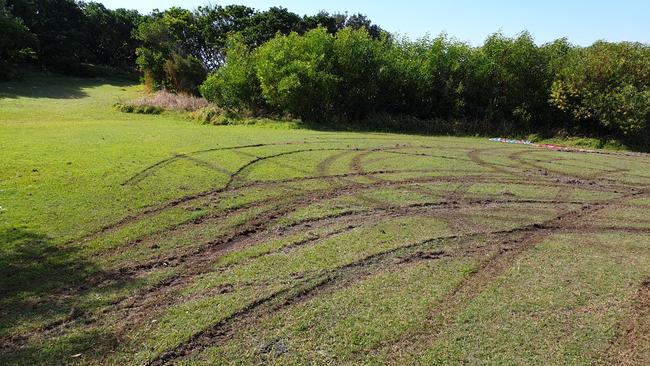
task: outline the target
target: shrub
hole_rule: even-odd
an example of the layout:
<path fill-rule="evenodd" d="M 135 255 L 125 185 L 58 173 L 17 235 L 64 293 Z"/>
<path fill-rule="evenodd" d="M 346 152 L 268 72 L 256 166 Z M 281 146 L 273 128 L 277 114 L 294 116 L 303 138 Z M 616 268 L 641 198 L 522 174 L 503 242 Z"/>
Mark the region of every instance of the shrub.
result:
<path fill-rule="evenodd" d="M 165 57 L 163 53 L 157 51 L 144 48 L 137 48 L 137 57 L 136 61 L 140 70 L 143 72 L 143 82 L 147 91 L 151 92 L 162 89 L 169 86 L 165 69 L 164 67 L 165 63 Z"/>
<path fill-rule="evenodd" d="M 550 101 L 553 105 L 569 114 L 580 123 L 596 123 L 608 130 L 629 137 L 650 135 L 650 46 L 627 42 L 618 43 L 598 42 L 592 46 L 576 50 L 571 58 L 559 72 L 552 86 Z"/>
<path fill-rule="evenodd" d="M 230 124 L 230 116 L 226 116 L 223 110 L 213 107 L 206 107 L 190 113 L 190 117 L 195 120 L 202 124 L 211 125 L 226 125 Z"/>
<path fill-rule="evenodd" d="M 357 120 L 371 113 L 377 106 L 377 98 L 380 85 L 379 80 L 383 65 L 381 56 L 384 52 L 385 46 L 384 41 L 373 39 L 365 28 L 354 30 L 348 27 L 340 31 L 334 36 L 331 72 L 337 80 L 336 86 L 337 90 L 333 99 L 335 114 L 343 119 Z"/>
<path fill-rule="evenodd" d="M 201 95 L 209 101 L 215 103 L 222 108 L 239 112 L 249 109 L 256 113 L 263 109 L 265 104 L 262 98 L 260 85 L 255 73 L 253 56 L 250 50 L 244 43 L 243 38 L 239 35 L 235 35 L 229 39 L 229 44 L 227 50 L 226 64 L 210 75 L 200 88 Z"/>
<path fill-rule="evenodd" d="M 165 64 L 165 70 L 171 89 L 177 92 L 198 95 L 198 88 L 205 79 L 206 75 L 206 71 L 200 61 L 196 58 L 192 56 L 182 57 L 178 54 L 174 54 L 171 59 L 167 60 Z"/>
<path fill-rule="evenodd" d="M 333 99 L 337 91 L 338 77 L 330 72 L 333 53 L 333 37 L 322 28 L 318 28 L 300 36 L 296 33 L 292 33 L 286 36 L 278 36 L 260 47 L 256 53 L 256 73 L 259 80 L 263 96 L 267 103 L 283 111 L 307 120 L 321 120 L 328 117 L 332 112 Z"/>
<path fill-rule="evenodd" d="M 126 113 L 149 114 L 160 114 L 165 110 L 162 108 L 157 106 L 145 105 L 135 105 L 118 103 L 115 104 L 115 108 L 120 111 Z"/>
<path fill-rule="evenodd" d="M 116 108 L 122 112 L 133 113 L 159 114 L 165 110 L 176 111 L 183 111 L 187 112 L 196 111 L 208 107 L 209 103 L 205 99 L 185 94 L 176 94 L 164 90 L 146 96 L 141 98 L 132 100 L 125 103 L 120 103 L 116 104 Z"/>

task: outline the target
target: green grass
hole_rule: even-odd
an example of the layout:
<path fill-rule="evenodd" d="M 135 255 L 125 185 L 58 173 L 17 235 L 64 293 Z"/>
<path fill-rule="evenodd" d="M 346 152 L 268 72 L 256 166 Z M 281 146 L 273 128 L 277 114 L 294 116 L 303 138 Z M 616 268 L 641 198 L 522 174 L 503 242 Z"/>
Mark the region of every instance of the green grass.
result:
<path fill-rule="evenodd" d="M 546 144 L 554 144 L 579 148 L 590 149 L 621 150 L 627 149 L 620 141 L 610 139 L 578 137 L 557 137 L 554 138 L 538 140 L 535 142 Z"/>
<path fill-rule="evenodd" d="M 22 82 L 0 83 L 0 365 L 56 364 L 147 364 L 159 360 L 171 364 L 566 364 L 617 363 L 647 364 L 649 327 L 641 319 L 649 313 L 644 287 L 650 279 L 647 207 L 650 203 L 650 157 L 569 153 L 522 146 L 496 144 L 483 139 L 311 130 L 295 122 L 265 120 L 225 126 L 206 126 L 175 112 L 156 115 L 121 113 L 112 106 L 141 95 L 142 87 L 118 80 L 71 78 L 35 73 Z"/>
<path fill-rule="evenodd" d="M 599 350 L 607 349 L 609 342 L 615 335 L 616 324 L 627 317 L 625 305 L 631 301 L 637 289 L 633 284 L 641 282 L 647 274 L 639 267 L 650 261 L 650 236 L 610 235 L 589 236 L 569 235 L 553 237 L 538 246 L 483 292 L 459 314 L 453 323 L 422 357 L 422 364 L 454 364 L 482 362 L 497 364 L 593 364 L 599 359 Z"/>
<path fill-rule="evenodd" d="M 244 333 L 222 346 L 207 350 L 200 358 L 187 364 L 227 364 L 236 359 L 241 363 L 302 364 L 334 364 L 357 358 L 383 345 L 398 340 L 400 336 L 419 329 L 422 325 L 416 320 L 426 317 L 429 310 L 442 299 L 443 295 L 459 284 L 472 268 L 473 263 L 460 260 L 445 260 L 440 263 L 422 263 L 404 268 L 398 271 L 392 270 L 370 276 L 345 289 L 321 296 L 283 312 L 264 319 L 249 332 Z M 260 352 L 260 348 L 267 348 L 266 352 Z M 283 349 L 291 350 L 285 353 Z"/>

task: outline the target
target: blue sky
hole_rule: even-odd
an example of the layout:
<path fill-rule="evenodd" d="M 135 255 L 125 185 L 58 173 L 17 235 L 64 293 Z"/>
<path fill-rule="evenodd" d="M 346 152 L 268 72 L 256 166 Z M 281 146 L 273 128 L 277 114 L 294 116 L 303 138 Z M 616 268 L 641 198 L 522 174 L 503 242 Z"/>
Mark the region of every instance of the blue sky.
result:
<path fill-rule="evenodd" d="M 444 1 L 406 0 L 397 1 L 347 0 L 310 1 L 302 0 L 247 0 L 215 1 L 211 2 L 223 5 L 234 3 L 247 5 L 259 9 L 266 9 L 272 6 L 282 6 L 300 14 L 313 14 L 320 10 L 335 12 L 364 13 L 386 30 L 415 38 L 427 34 L 436 35 L 443 32 L 476 45 L 481 44 L 487 35 L 500 30 L 507 35 L 513 35 L 523 30 L 529 30 L 539 44 L 565 36 L 574 44 L 587 45 L 599 39 L 614 41 L 628 40 L 650 43 L 650 0 L 548 0 L 544 1 L 506 0 L 448 0 Z M 191 8 L 208 3 L 209 0 L 106 0 L 99 0 L 110 8 L 136 8 L 142 12 L 148 12 L 154 8 L 164 9 L 173 6 Z"/>

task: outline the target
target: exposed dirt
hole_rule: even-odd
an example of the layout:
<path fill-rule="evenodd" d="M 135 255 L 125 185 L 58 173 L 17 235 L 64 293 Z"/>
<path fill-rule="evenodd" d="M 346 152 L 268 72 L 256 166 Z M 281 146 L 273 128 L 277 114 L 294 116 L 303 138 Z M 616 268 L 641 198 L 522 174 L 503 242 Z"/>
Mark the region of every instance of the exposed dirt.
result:
<path fill-rule="evenodd" d="M 119 263 L 104 275 L 91 278 L 75 287 L 68 287 L 52 295 L 66 300 L 88 293 L 91 289 L 126 284 L 161 267 L 176 269 L 175 275 L 118 300 L 98 313 L 73 312 L 68 318 L 51 323 L 28 334 L 14 335 L 0 339 L 8 350 L 22 348 L 33 336 L 53 337 L 63 335 L 77 322 L 107 324 L 122 338 L 128 338 L 142 322 L 147 322 L 176 305 L 201 298 L 220 296 L 237 290 L 237 284 L 226 284 L 189 297 L 178 295 L 202 275 L 228 268 L 214 265 L 225 254 L 252 247 L 272 239 L 281 240 L 300 233 L 312 233 L 302 240 L 252 256 L 251 261 L 281 251 L 288 253 L 384 220 L 420 216 L 441 219 L 453 230 L 453 234 L 403 245 L 324 272 L 297 275 L 284 288 L 246 304 L 217 324 L 210 324 L 184 341 L 150 361 L 149 365 L 170 364 L 224 341 L 243 329 L 256 326 L 261 319 L 290 306 L 351 285 L 374 274 L 419 262 L 461 256 L 480 260 L 479 270 L 467 276 L 460 286 L 445 297 L 425 320 L 426 331 L 409 334 L 390 346 L 390 353 L 396 362 L 405 350 L 425 346 L 435 340 L 465 306 L 523 255 L 550 235 L 560 232 L 588 233 L 613 232 L 649 233 L 650 229 L 627 227 L 586 225 L 588 218 L 600 211 L 627 207 L 627 201 L 646 193 L 647 186 L 627 184 L 608 178 L 612 174 L 626 173 L 626 169 L 605 169 L 598 173 L 581 176 L 567 174 L 558 169 L 550 170 L 523 157 L 530 150 L 521 150 L 507 155 L 513 164 L 489 162 L 489 155 L 508 147 L 467 150 L 465 158 L 400 150 L 414 147 L 409 144 L 394 144 L 362 149 L 353 146 L 339 147 L 313 147 L 309 144 L 332 144 L 330 140 L 221 147 L 176 155 L 153 164 L 126 180 L 124 186 L 136 185 L 181 159 L 228 177 L 226 183 L 205 191 L 184 196 L 114 222 L 67 245 L 81 245 L 181 205 L 191 207 L 203 199 L 216 202 L 228 194 L 236 194 L 252 187 L 271 189 L 294 183 L 328 183 L 325 189 L 299 191 L 277 198 L 266 198 L 231 209 L 217 210 L 203 204 L 206 214 L 186 222 L 175 223 L 101 253 L 107 256 L 129 253 L 136 248 L 155 247 L 157 238 L 197 229 L 262 208 L 262 213 L 234 227 L 225 234 L 189 245 L 171 249 L 137 262 Z M 626 359 L 641 360 L 649 353 L 637 351 L 649 342 L 647 329 L 638 329 L 641 317 L 650 317 L 647 280 L 641 287 L 630 324 L 625 325 L 607 362 L 623 364 Z M 262 162 L 301 153 L 318 151 L 333 153 L 318 163 L 314 172 L 299 170 L 306 176 L 265 182 L 249 180 L 248 174 Z M 446 176 L 438 169 L 413 169 L 370 171 L 364 166 L 371 161 L 376 165 L 384 159 L 372 155 L 379 153 L 446 159 L 456 162 L 460 169 L 464 165 L 486 168 L 490 173 L 460 175 L 453 172 Z M 496 209 L 511 208 L 515 216 L 518 209 L 553 209 L 556 215 L 549 220 L 522 224 L 511 230 L 494 230 L 469 218 L 465 211 L 485 212 L 487 218 Z M 521 184 L 533 187 L 557 189 L 557 194 L 547 199 L 519 198 L 506 189 L 498 197 L 468 198 L 467 193 L 474 185 L 482 183 Z M 291 214 L 316 203 L 353 195 L 365 202 L 365 207 L 281 224 Z M 362 193 L 377 188 L 401 189 L 438 199 L 434 202 L 396 205 L 370 199 Z M 200 155 L 224 150 L 241 152 L 250 156 L 250 160 L 231 173 L 215 164 L 199 159 Z M 594 203 L 572 199 L 577 188 L 595 192 L 619 193 L 619 197 Z M 258 157 L 239 150 L 269 146 L 294 146 L 296 149 Z M 424 189 L 418 184 L 457 183 L 459 187 L 444 194 Z M 383 176 L 398 173 L 439 173 L 435 176 L 392 180 Z M 331 174 L 333 163 L 350 156 L 349 173 Z M 438 250 L 433 243 L 465 243 L 456 250 Z M 364 178 L 368 183 L 361 183 L 355 178 Z M 118 318 L 119 324 L 106 323 Z M 564 160 L 556 159 L 555 163 L 562 165 Z"/>
<path fill-rule="evenodd" d="M 613 341 L 610 347 L 601 360 L 601 364 L 616 365 L 646 365 L 650 364 L 650 277 L 642 282 L 630 307 L 628 317 L 626 321 L 622 323 L 617 332 L 617 336 Z"/>

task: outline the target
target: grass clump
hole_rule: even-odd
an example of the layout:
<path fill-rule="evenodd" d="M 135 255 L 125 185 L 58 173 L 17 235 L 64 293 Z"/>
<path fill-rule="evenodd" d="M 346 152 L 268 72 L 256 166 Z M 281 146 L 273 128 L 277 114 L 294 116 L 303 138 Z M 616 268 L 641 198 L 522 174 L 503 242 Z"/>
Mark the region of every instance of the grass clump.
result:
<path fill-rule="evenodd" d="M 617 150 L 625 150 L 628 148 L 619 141 L 614 139 L 584 137 L 583 137 L 557 137 L 540 141 L 541 143 L 554 144 L 572 147 L 591 149 Z"/>
<path fill-rule="evenodd" d="M 162 108 L 157 106 L 149 105 L 136 105 L 120 103 L 115 103 L 115 107 L 118 111 L 126 113 L 149 114 L 160 114 L 165 110 Z"/>
<path fill-rule="evenodd" d="M 225 115 L 221 109 L 214 107 L 206 107 L 192 112 L 189 114 L 192 119 L 197 121 L 202 124 L 207 125 L 227 125 L 231 124 L 229 118 Z"/>
<path fill-rule="evenodd" d="M 231 125 L 269 127 L 283 129 L 298 129 L 304 127 L 303 121 L 289 118 L 277 118 L 255 117 L 247 113 L 238 113 L 233 111 L 223 110 L 219 107 L 209 106 L 189 113 L 190 118 L 204 125 L 224 126 Z"/>
<path fill-rule="evenodd" d="M 154 114 L 159 114 L 165 111 L 193 112 L 208 107 L 210 104 L 205 99 L 187 94 L 181 93 L 177 94 L 162 90 L 155 93 L 123 103 L 117 103 L 115 106 L 117 110 L 127 113 Z"/>

